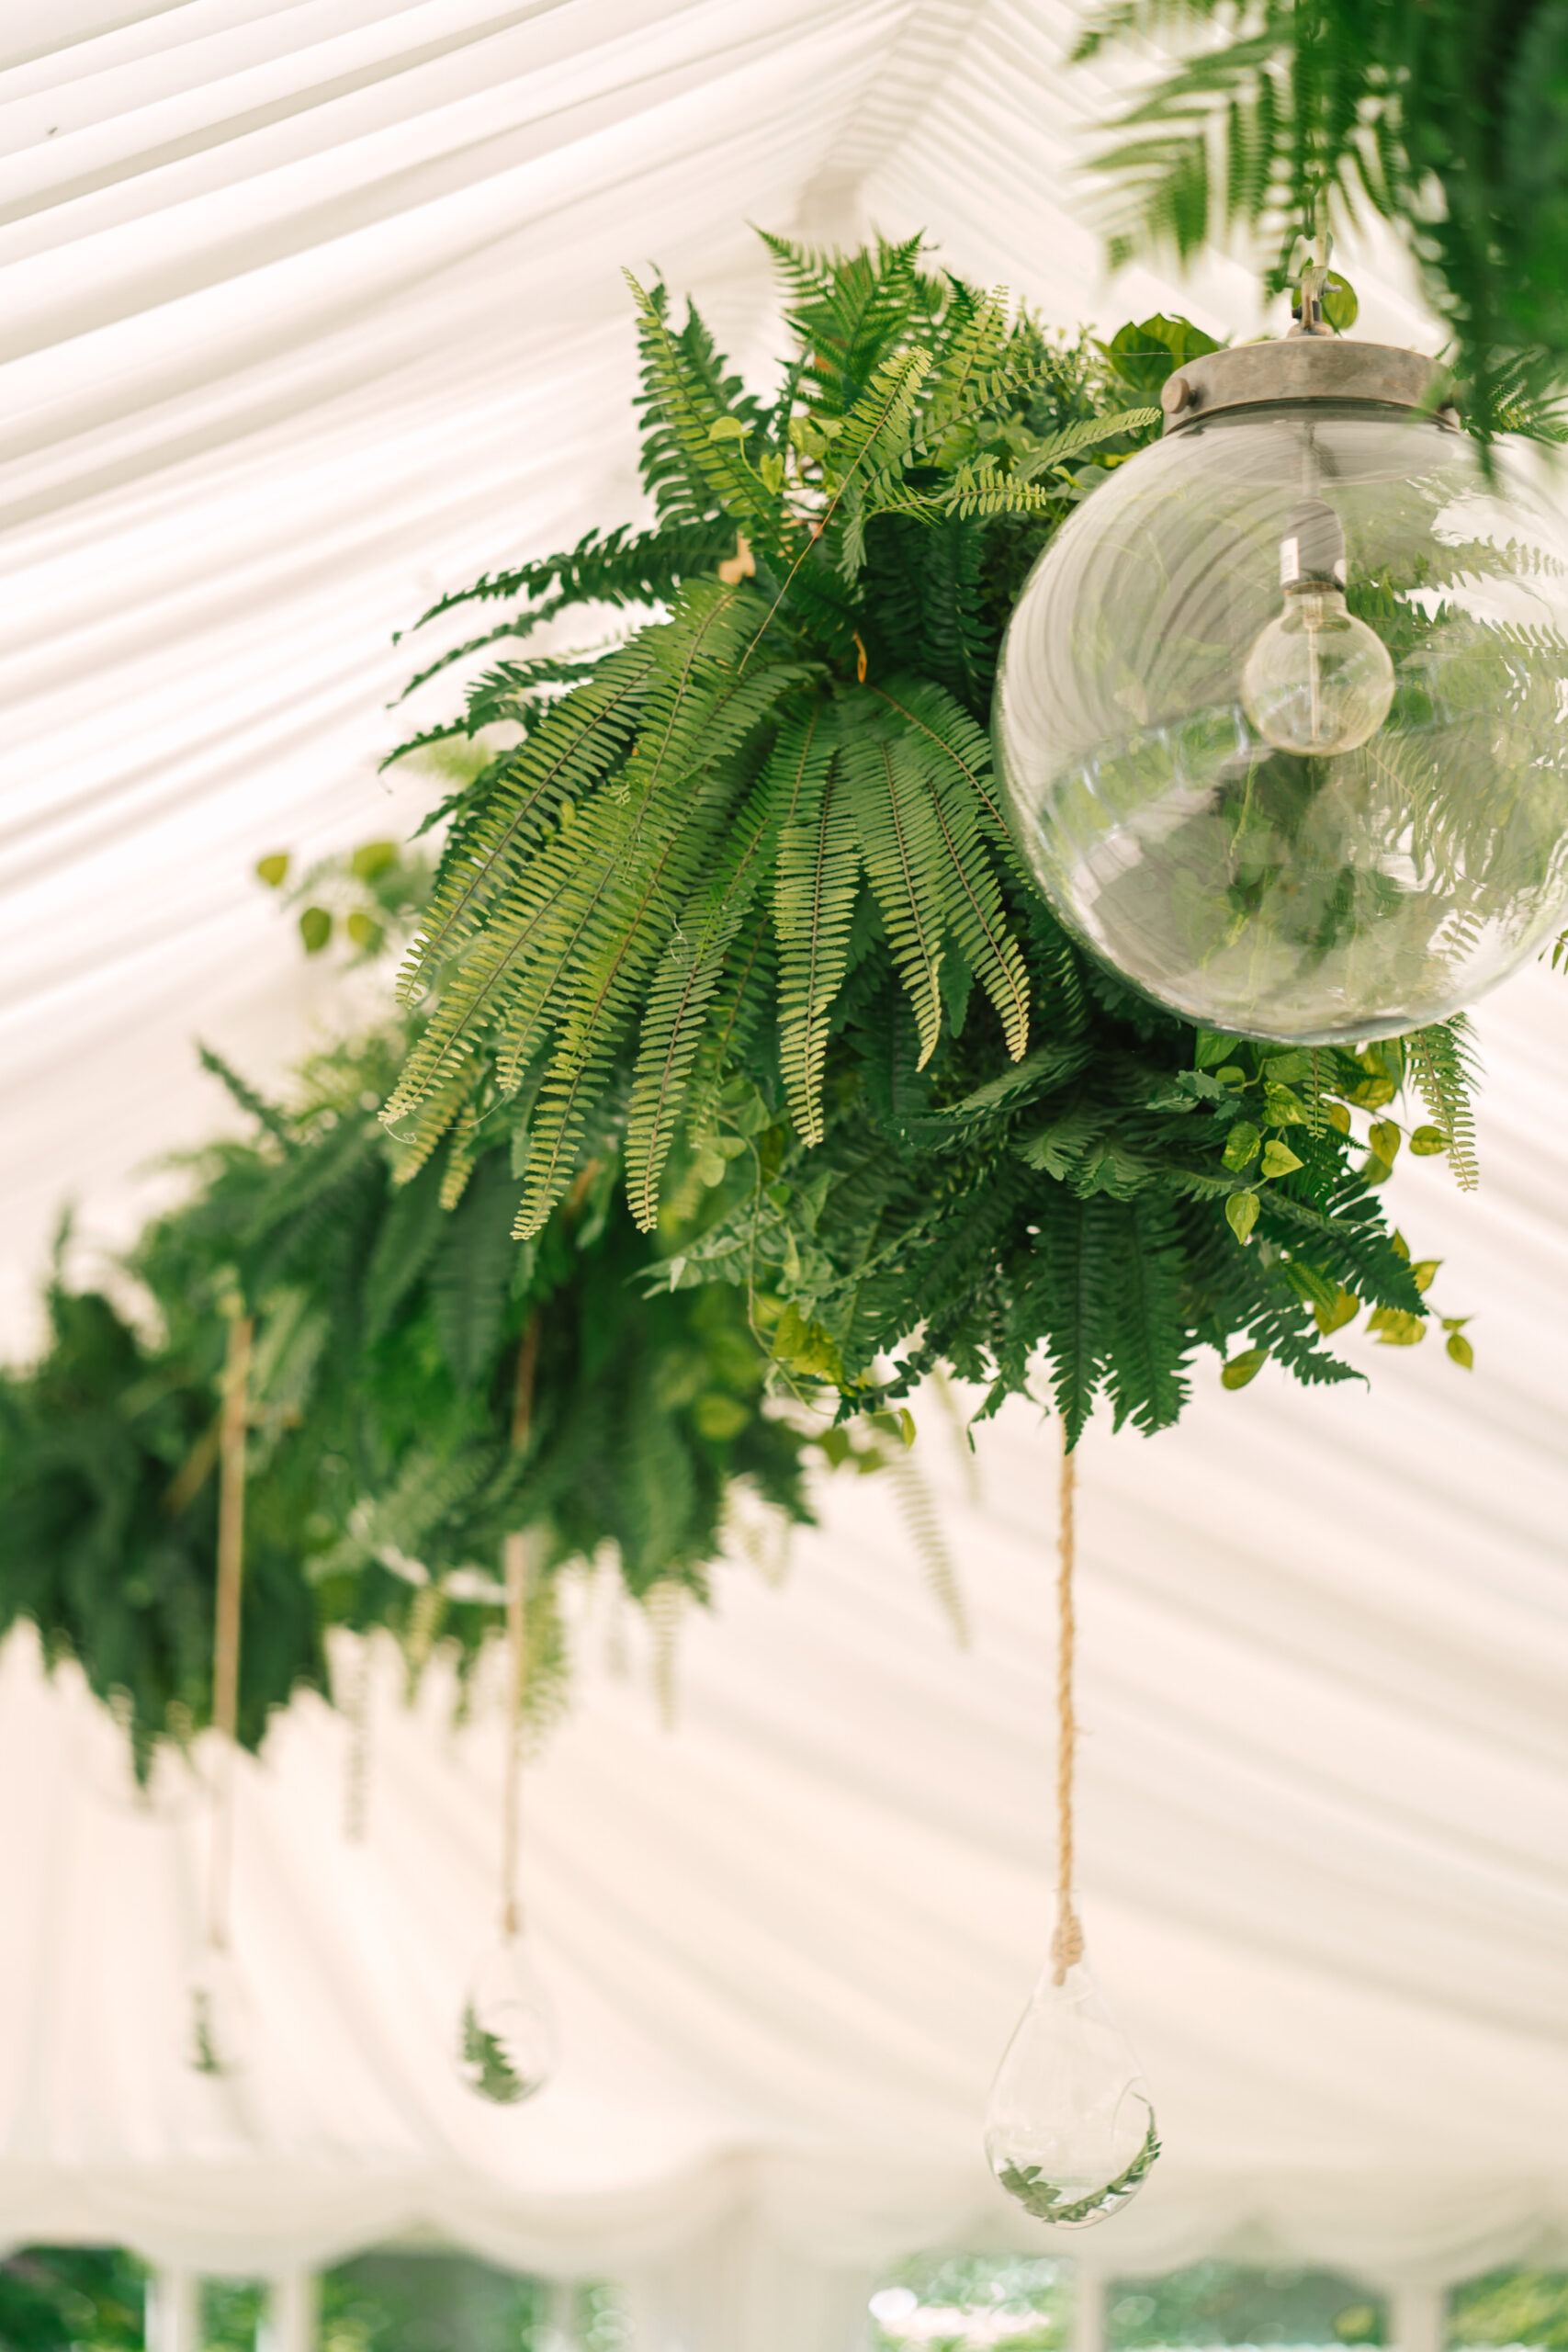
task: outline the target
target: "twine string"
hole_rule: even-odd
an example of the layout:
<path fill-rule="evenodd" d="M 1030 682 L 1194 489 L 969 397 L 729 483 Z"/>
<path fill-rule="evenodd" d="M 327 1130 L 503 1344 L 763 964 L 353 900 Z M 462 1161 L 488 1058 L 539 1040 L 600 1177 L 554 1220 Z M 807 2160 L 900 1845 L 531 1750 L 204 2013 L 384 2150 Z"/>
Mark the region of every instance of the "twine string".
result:
<path fill-rule="evenodd" d="M 527 1623 L 528 1545 L 525 1532 L 517 1530 L 504 1536 L 502 1550 L 505 1589 L 507 1679 L 506 1683 L 507 1736 L 502 1799 L 502 1931 L 504 1940 L 513 1940 L 522 1932 L 523 1917 L 520 1899 L 521 1787 L 527 1660 Z M 531 1431 L 540 1329 L 537 1309 L 525 1329 L 519 1348 L 514 1391 L 511 1442 L 514 1455 L 525 1450 Z"/>
<path fill-rule="evenodd" d="M 1064 1424 L 1058 1494 L 1057 1660 L 1057 1889 L 1056 1922 L 1051 1947 L 1054 1984 L 1064 1984 L 1067 1972 L 1083 1955 L 1083 1936 L 1072 1900 L 1074 1864 L 1074 1773 L 1077 1731 L 1073 1692 L 1076 1631 L 1073 1594 L 1075 1554 L 1075 1457 Z"/>
<path fill-rule="evenodd" d="M 226 1951 L 230 1939 L 230 1901 L 233 1844 L 234 1762 L 237 1740 L 248 1396 L 254 1329 L 252 1318 L 237 1312 L 231 1317 L 220 1430 L 220 1494 L 214 1639 L 212 1719 L 218 1737 L 209 1868 L 208 1936 L 213 1951 Z"/>
<path fill-rule="evenodd" d="M 354 1662 L 350 1714 L 351 1735 L 344 1792 L 344 1836 L 351 1843 L 366 1843 L 368 1832 L 370 1720 L 372 1702 L 372 1657 L 370 1631 L 360 1634 L 357 1655 Z"/>

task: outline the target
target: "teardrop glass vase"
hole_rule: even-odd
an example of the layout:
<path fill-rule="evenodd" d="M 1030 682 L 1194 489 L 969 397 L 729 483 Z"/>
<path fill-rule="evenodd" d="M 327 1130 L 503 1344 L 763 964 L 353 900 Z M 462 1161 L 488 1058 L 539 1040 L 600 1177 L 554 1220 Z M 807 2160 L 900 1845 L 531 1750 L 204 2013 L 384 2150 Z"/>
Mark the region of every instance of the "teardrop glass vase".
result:
<path fill-rule="evenodd" d="M 554 2075 L 558 2047 L 552 2007 L 519 1935 L 504 1939 L 485 1958 L 471 1979 L 462 2013 L 459 2060 L 461 2078 L 475 2094 L 497 2105 L 517 2105 L 536 2095 Z"/>
<path fill-rule="evenodd" d="M 188 1984 L 185 2059 L 193 2073 L 215 2079 L 232 2078 L 246 2071 L 252 2055 L 253 2020 L 249 1997 L 231 1954 L 226 1950 L 209 1945 Z"/>
<path fill-rule="evenodd" d="M 987 2159 L 1001 2186 L 1034 2218 L 1060 2228 L 1087 2228 L 1116 2211 L 1137 2193 L 1159 2153 L 1152 2100 L 1135 2058 L 1081 1952 L 1075 1915 L 1069 1913 L 1079 1951 L 1057 1984 L 1055 1961 L 1048 1962 L 1002 2059 L 990 2095 L 984 2136 Z"/>

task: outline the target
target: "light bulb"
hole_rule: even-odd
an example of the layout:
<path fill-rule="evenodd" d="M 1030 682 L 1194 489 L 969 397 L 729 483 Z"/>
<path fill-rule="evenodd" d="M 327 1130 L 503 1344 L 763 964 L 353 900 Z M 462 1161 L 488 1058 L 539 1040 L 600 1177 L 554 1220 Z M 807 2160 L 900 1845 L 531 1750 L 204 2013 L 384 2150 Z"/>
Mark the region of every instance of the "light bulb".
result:
<path fill-rule="evenodd" d="M 1394 672 L 1389 652 L 1375 632 L 1348 612 L 1340 589 L 1318 585 L 1287 594 L 1284 611 L 1258 637 L 1242 676 L 1242 701 L 1248 719 L 1268 742 L 1282 751 L 1323 757 L 1355 750 L 1377 731 L 1388 715 L 1394 691 Z"/>
<path fill-rule="evenodd" d="M 987 2159 L 1002 2187 L 1035 2219 L 1066 2229 L 1090 2226 L 1122 2208 L 1136 2193 L 1160 2152 L 1151 2099 L 1134 2055 L 1115 2022 L 1090 1969 L 1080 1955 L 1055 1983 L 1055 1962 L 1048 1962 L 1003 2056 L 991 2091 L 985 2129 Z"/>
<path fill-rule="evenodd" d="M 551 2003 L 525 1951 L 521 1936 L 507 1936 L 483 1961 L 471 1980 L 461 2018 L 459 2069 L 464 2083 L 479 2097 L 498 2105 L 520 2104 L 542 2089 L 555 2071 L 558 2048 Z"/>

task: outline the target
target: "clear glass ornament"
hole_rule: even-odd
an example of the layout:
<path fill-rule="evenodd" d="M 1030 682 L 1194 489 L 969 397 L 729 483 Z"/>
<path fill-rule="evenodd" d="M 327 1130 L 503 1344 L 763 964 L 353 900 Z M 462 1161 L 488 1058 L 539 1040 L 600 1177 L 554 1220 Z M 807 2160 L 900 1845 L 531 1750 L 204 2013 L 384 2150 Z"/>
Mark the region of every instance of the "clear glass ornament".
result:
<path fill-rule="evenodd" d="M 254 2030 L 249 1999 L 231 1954 L 224 1949 L 209 1947 L 188 1986 L 185 2059 L 191 2071 L 213 2078 L 231 2079 L 248 2069 Z"/>
<path fill-rule="evenodd" d="M 1373 630 L 1348 612 L 1343 592 L 1325 590 L 1290 596 L 1283 611 L 1260 635 L 1248 656 L 1242 676 L 1241 696 L 1246 715 L 1262 738 L 1279 750 L 1322 757 L 1357 749 L 1382 727 L 1393 698 L 1394 676 L 1391 656 Z"/>
<path fill-rule="evenodd" d="M 465 2000 L 460 2027 L 459 2069 L 463 2081 L 477 2095 L 497 2105 L 517 2105 L 535 2096 L 551 2078 L 558 2062 L 558 2041 L 552 2005 L 526 1951 L 521 1934 L 503 1938 L 476 1970 Z"/>
<path fill-rule="evenodd" d="M 1006 2050 L 991 2090 L 985 2127 L 986 2155 L 999 2183 L 1033 2218 L 1061 2228 L 1087 2228 L 1115 2212 L 1136 2194 L 1160 2152 L 1152 2102 L 1139 2065 L 1084 1958 L 1074 1911 L 1066 1912 L 1070 1949 L 1077 1953 L 1058 1978 L 1055 1956 L 1048 1962 Z"/>
<path fill-rule="evenodd" d="M 1568 914 L 1568 528 L 1499 454 L 1489 483 L 1468 437 L 1422 414 L 1362 402 L 1312 401 L 1221 410 L 1116 468 L 1064 526 L 1032 571 L 1009 628 L 998 676 L 993 731 L 1014 831 L 1048 901 L 1077 938 L 1148 995 L 1203 1026 L 1303 1044 L 1365 1041 L 1446 1018 L 1529 958 Z"/>

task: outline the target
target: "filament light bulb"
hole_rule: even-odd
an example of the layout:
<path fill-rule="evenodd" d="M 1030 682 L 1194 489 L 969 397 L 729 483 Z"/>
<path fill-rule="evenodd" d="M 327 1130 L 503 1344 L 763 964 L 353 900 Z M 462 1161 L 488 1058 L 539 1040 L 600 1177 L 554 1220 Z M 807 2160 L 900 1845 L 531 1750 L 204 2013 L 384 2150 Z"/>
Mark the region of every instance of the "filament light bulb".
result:
<path fill-rule="evenodd" d="M 1319 498 L 1303 500 L 1292 512 L 1280 542 L 1280 569 L 1285 609 L 1259 636 L 1249 655 L 1242 677 L 1242 702 L 1247 717 L 1264 740 L 1280 751 L 1322 757 L 1356 750 L 1382 727 L 1392 703 L 1395 680 L 1390 654 L 1374 631 L 1347 610 L 1344 590 L 1348 573 L 1344 533 L 1334 510 Z"/>

